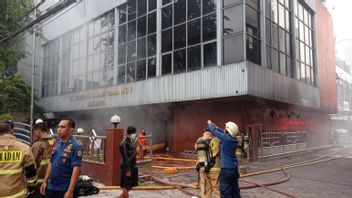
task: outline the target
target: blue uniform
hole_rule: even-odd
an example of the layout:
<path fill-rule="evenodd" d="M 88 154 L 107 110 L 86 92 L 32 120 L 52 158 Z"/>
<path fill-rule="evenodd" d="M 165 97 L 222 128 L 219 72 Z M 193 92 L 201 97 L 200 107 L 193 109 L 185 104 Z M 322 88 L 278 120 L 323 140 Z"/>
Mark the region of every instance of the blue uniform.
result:
<path fill-rule="evenodd" d="M 239 175 L 238 170 L 238 163 L 236 153 L 237 139 L 229 135 L 224 133 L 223 129 L 217 128 L 212 124 L 208 124 L 208 128 L 212 133 L 215 137 L 219 138 L 221 142 L 221 147 L 220 145 L 221 151 L 220 155 L 221 157 L 221 161 L 220 184 L 221 198 L 241 198 L 238 182 Z"/>
<path fill-rule="evenodd" d="M 60 139 L 58 139 L 54 146 L 52 151 L 50 160 L 51 164 L 51 176 L 49 180 L 47 188 L 53 191 L 67 191 L 69 187 L 70 182 L 74 166 L 81 166 L 82 156 L 82 148 L 76 139 L 71 136 L 70 139 L 65 142 Z"/>

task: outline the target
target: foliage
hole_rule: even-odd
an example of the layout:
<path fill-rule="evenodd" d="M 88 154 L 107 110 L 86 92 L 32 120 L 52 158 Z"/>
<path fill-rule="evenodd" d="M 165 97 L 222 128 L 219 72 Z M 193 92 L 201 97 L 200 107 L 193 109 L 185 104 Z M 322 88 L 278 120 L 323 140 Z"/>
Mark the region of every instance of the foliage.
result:
<path fill-rule="evenodd" d="M 5 121 L 9 120 L 13 120 L 13 116 L 11 114 L 7 113 L 3 114 L 0 114 L 0 120 Z"/>
<path fill-rule="evenodd" d="M 33 6 L 33 0 L 0 0 L 0 40 L 1 40 L 10 34 L 18 30 L 24 26 L 30 19 L 28 15 Z M 15 75 L 17 71 L 17 64 L 21 59 L 25 57 L 26 53 L 25 48 L 25 40 L 19 38 L 24 35 L 19 35 L 18 38 L 14 39 L 9 43 L 0 43 L 0 79 L 6 79 L 11 77 Z"/>

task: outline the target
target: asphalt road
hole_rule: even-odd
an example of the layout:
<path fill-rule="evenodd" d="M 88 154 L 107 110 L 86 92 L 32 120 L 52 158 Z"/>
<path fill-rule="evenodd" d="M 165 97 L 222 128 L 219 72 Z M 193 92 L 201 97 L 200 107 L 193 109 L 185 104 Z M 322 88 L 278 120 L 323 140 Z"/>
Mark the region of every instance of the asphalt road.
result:
<path fill-rule="evenodd" d="M 336 159 L 340 156 L 348 154 L 352 154 L 352 148 L 332 148 L 328 149 L 277 158 L 263 160 L 259 162 L 253 162 L 248 165 L 250 173 L 252 172 L 280 167 L 280 165 L 314 159 L 336 151 L 338 152 L 323 159 L 335 159 L 333 160 L 286 170 L 290 176 L 290 180 L 279 185 L 269 186 L 272 188 L 291 195 L 294 197 L 321 198 L 352 198 L 352 155 L 341 159 Z M 178 198 L 187 197 L 191 197 L 178 190 L 146 191 L 131 190 L 130 194 L 132 198 L 167 197 L 173 197 Z M 241 194 L 243 198 L 275 198 L 288 197 L 264 188 L 242 189 Z M 165 181 L 191 183 L 196 182 L 197 177 L 194 171 L 182 171 L 175 175 L 159 175 Z M 247 180 L 263 184 L 277 181 L 287 177 L 280 171 L 272 173 L 243 178 Z M 117 197 L 122 192 L 119 190 L 114 190 L 112 191 L 101 191 L 98 195 L 88 197 L 107 198 Z M 195 189 L 187 189 L 193 193 L 199 194 L 199 190 Z M 156 185 L 151 183 L 145 185 Z M 242 186 L 248 184 L 240 183 Z"/>

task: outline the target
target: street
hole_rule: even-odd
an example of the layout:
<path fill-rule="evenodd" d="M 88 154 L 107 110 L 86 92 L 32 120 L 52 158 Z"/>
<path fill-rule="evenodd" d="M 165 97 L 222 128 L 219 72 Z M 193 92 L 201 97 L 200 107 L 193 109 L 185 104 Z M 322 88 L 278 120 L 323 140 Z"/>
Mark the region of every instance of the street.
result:
<path fill-rule="evenodd" d="M 308 197 L 331 198 L 331 197 L 348 198 L 352 196 L 352 155 L 339 159 L 342 155 L 352 154 L 352 149 L 347 146 L 343 148 L 339 147 L 333 147 L 286 156 L 262 160 L 258 162 L 249 162 L 248 169 L 250 173 L 278 168 L 285 164 L 299 163 L 319 158 L 322 160 L 332 160 L 293 168 L 288 168 L 287 171 L 290 176 L 289 180 L 280 184 L 269 187 L 274 189 L 296 197 Z M 153 197 L 173 197 L 177 198 L 192 197 L 176 189 L 174 190 L 132 190 L 130 194 L 132 198 Z M 187 184 L 196 183 L 197 179 L 196 172 L 191 169 L 186 171 L 181 171 L 176 174 L 155 174 L 155 176 L 169 182 Z M 241 189 L 242 197 L 256 198 L 257 197 L 265 198 L 282 197 L 289 197 L 261 187 L 249 189 Z M 262 184 L 275 182 L 283 179 L 287 176 L 281 171 L 276 172 L 241 178 L 241 179 Z M 117 197 L 122 192 L 119 190 L 102 190 L 99 195 L 89 196 L 98 198 L 107 197 Z M 188 188 L 187 191 L 199 195 L 199 190 Z M 146 181 L 141 185 L 160 185 L 150 181 Z M 248 186 L 248 184 L 241 182 L 239 186 Z"/>

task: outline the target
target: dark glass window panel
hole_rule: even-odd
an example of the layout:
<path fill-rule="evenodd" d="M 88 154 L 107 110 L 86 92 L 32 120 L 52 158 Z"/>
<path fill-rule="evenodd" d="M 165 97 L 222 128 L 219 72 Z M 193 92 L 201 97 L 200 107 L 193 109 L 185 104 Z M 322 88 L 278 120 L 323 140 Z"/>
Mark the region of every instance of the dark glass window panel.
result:
<path fill-rule="evenodd" d="M 216 42 L 212 42 L 214 43 L 206 44 L 204 46 L 204 51 L 203 49 L 204 57 L 204 67 L 215 66 L 217 65 L 217 44 Z"/>
<path fill-rule="evenodd" d="M 186 25 L 184 24 L 179 26 L 178 26 L 174 28 L 174 47 L 175 49 L 182 48 L 186 46 Z"/>
<path fill-rule="evenodd" d="M 247 0 L 245 1 L 253 7 L 257 9 L 259 9 L 259 1 L 257 0 Z"/>
<path fill-rule="evenodd" d="M 128 62 L 133 61 L 136 59 L 136 42 L 134 41 L 127 44 L 127 60 Z"/>
<path fill-rule="evenodd" d="M 126 69 L 126 65 L 123 65 L 119 67 L 118 70 L 118 76 L 117 78 L 118 84 L 125 83 Z"/>
<path fill-rule="evenodd" d="M 266 67 L 270 69 L 271 69 L 271 48 L 267 46 L 266 49 Z"/>
<path fill-rule="evenodd" d="M 192 45 L 195 44 L 200 43 L 200 19 L 198 19 L 188 23 L 188 45 Z"/>
<path fill-rule="evenodd" d="M 131 82 L 135 81 L 136 77 L 136 62 L 130 62 L 132 63 L 128 63 L 127 66 L 127 82 Z"/>
<path fill-rule="evenodd" d="M 171 74 L 172 60 L 171 56 L 173 55 L 170 54 L 165 54 L 167 55 L 163 55 L 162 58 L 162 75 L 169 74 Z"/>
<path fill-rule="evenodd" d="M 268 18 L 272 17 L 271 16 L 271 0 L 265 0 L 265 7 L 266 5 L 265 10 L 266 8 L 265 13 Z"/>
<path fill-rule="evenodd" d="M 170 27 L 172 24 L 172 5 L 169 5 L 169 6 L 162 8 L 162 29 L 164 29 Z"/>
<path fill-rule="evenodd" d="M 271 24 L 270 20 L 266 19 L 266 42 L 269 44 L 271 44 Z"/>
<path fill-rule="evenodd" d="M 138 0 L 138 16 L 142 16 L 142 15 L 146 14 L 147 8 L 147 0 Z"/>
<path fill-rule="evenodd" d="M 187 67 L 188 65 L 188 71 L 192 71 L 197 70 L 201 68 L 201 48 L 199 45 L 194 47 L 188 48 L 188 61 Z"/>
<path fill-rule="evenodd" d="M 137 62 L 137 81 L 144 80 L 146 79 L 146 60 L 144 59 Z"/>
<path fill-rule="evenodd" d="M 255 38 L 249 35 L 247 35 L 247 40 L 246 38 L 247 44 L 247 59 L 250 61 L 259 65 L 261 64 L 260 47 L 260 42 Z"/>
<path fill-rule="evenodd" d="M 186 49 L 182 49 L 184 50 L 175 51 L 174 54 L 174 73 L 178 73 L 185 72 L 186 70 Z"/>
<path fill-rule="evenodd" d="M 286 50 L 285 44 L 286 46 L 285 32 L 280 26 L 279 28 L 279 50 L 283 52 L 287 51 Z"/>
<path fill-rule="evenodd" d="M 293 77 L 292 74 L 291 59 L 290 57 L 286 56 L 286 64 L 287 72 L 287 76 L 292 77 Z"/>
<path fill-rule="evenodd" d="M 123 25 L 119 27 L 119 39 L 118 37 L 119 41 L 119 45 L 120 44 L 126 43 L 126 25 Z"/>
<path fill-rule="evenodd" d="M 224 21 L 224 27 L 223 32 L 224 36 L 243 31 L 243 12 L 242 5 L 241 5 L 239 6 L 238 6 L 227 8 L 224 11 L 224 18 L 223 23 Z"/>
<path fill-rule="evenodd" d="M 226 6 L 238 3 L 242 3 L 244 1 L 242 0 L 223 0 L 223 4 L 225 8 Z"/>
<path fill-rule="evenodd" d="M 126 15 L 127 17 L 126 13 L 127 9 L 126 11 L 126 4 L 122 5 L 119 9 L 119 24 L 125 23 L 126 21 Z"/>
<path fill-rule="evenodd" d="M 246 6 L 246 26 L 251 28 L 252 30 L 252 35 L 259 37 L 259 15 L 257 11 L 247 5 Z"/>
<path fill-rule="evenodd" d="M 289 33 L 286 33 L 286 53 L 289 55 L 291 55 L 291 37 Z"/>
<path fill-rule="evenodd" d="M 223 43 L 224 49 L 224 64 L 229 64 L 239 62 L 244 60 L 244 53 L 243 51 L 244 47 L 243 38 L 243 34 L 239 35 L 224 39 Z"/>
<path fill-rule="evenodd" d="M 156 12 L 154 12 L 148 15 L 148 33 L 150 34 L 156 32 Z"/>
<path fill-rule="evenodd" d="M 128 41 L 132 41 L 132 40 L 136 39 L 136 21 L 131 21 L 133 22 L 129 22 L 128 25 Z"/>
<path fill-rule="evenodd" d="M 216 8 L 216 0 L 203 0 L 203 15 L 213 12 L 215 12 Z"/>
<path fill-rule="evenodd" d="M 169 30 L 164 30 L 162 33 L 162 51 L 163 53 L 169 51 L 173 50 L 172 49 L 172 29 L 167 29 Z"/>
<path fill-rule="evenodd" d="M 201 0 L 188 0 L 188 19 L 193 19 L 199 17 L 201 13 Z"/>
<path fill-rule="evenodd" d="M 151 11 L 155 10 L 157 6 L 157 0 L 148 0 L 148 10 Z"/>
<path fill-rule="evenodd" d="M 148 56 L 152 56 L 156 54 L 156 34 L 148 36 L 148 42 L 147 46 L 148 50 Z"/>
<path fill-rule="evenodd" d="M 147 24 L 146 20 L 146 16 L 139 18 L 137 22 L 137 37 L 142 37 L 146 35 L 146 24 L 147 26 L 146 22 Z"/>
<path fill-rule="evenodd" d="M 143 58 L 146 57 L 146 37 L 139 39 L 137 43 L 137 59 Z"/>
<path fill-rule="evenodd" d="M 272 70 L 273 70 L 277 72 L 279 71 L 279 57 L 278 50 L 274 49 L 272 49 L 271 52 Z"/>
<path fill-rule="evenodd" d="M 118 51 L 118 63 L 121 64 L 125 63 L 126 61 L 126 45 L 121 45 L 123 46 L 119 46 Z"/>
<path fill-rule="evenodd" d="M 127 5 L 128 15 L 128 21 L 130 21 L 136 18 L 136 0 L 129 0 Z"/>
<path fill-rule="evenodd" d="M 272 30 L 271 34 L 271 38 L 272 46 L 276 48 L 278 48 L 278 28 L 277 24 L 273 23 L 272 24 L 271 28 L 272 27 L 271 31 Z"/>
<path fill-rule="evenodd" d="M 148 59 L 148 78 L 151 78 L 156 76 L 156 58 L 150 58 L 152 59 Z"/>
<path fill-rule="evenodd" d="M 173 0 L 162 0 L 162 5 L 165 5 L 171 2 Z"/>
<path fill-rule="evenodd" d="M 286 56 L 285 54 L 280 52 L 280 60 L 279 58 L 280 66 L 280 73 L 284 75 L 286 75 Z"/>
<path fill-rule="evenodd" d="M 174 24 L 176 25 L 178 24 L 186 21 L 186 4 L 187 0 L 179 0 L 174 3 Z"/>
<path fill-rule="evenodd" d="M 209 15 L 203 18 L 203 42 L 205 42 L 211 40 L 216 39 L 216 34 L 217 30 L 216 25 L 216 13 Z"/>

